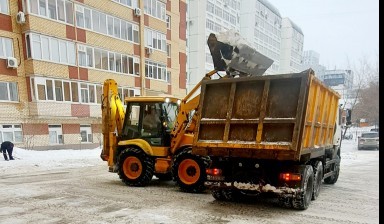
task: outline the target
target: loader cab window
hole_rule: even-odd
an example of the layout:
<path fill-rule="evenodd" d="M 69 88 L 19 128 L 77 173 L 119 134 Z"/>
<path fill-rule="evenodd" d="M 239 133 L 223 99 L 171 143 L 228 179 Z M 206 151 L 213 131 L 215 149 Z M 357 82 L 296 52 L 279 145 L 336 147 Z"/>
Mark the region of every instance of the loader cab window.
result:
<path fill-rule="evenodd" d="M 178 111 L 179 106 L 177 104 L 173 103 L 164 103 L 162 107 L 163 111 L 163 115 L 162 119 L 163 125 L 166 129 L 168 131 L 172 131 L 176 122 L 176 119 Z"/>
<path fill-rule="evenodd" d="M 179 107 L 178 104 L 169 102 L 129 102 L 127 105 L 127 111 L 124 123 L 123 132 L 123 136 L 122 138 L 127 140 L 132 139 L 142 139 L 146 141 L 151 145 L 156 146 L 170 146 L 170 134 L 175 124 L 178 110 Z"/>

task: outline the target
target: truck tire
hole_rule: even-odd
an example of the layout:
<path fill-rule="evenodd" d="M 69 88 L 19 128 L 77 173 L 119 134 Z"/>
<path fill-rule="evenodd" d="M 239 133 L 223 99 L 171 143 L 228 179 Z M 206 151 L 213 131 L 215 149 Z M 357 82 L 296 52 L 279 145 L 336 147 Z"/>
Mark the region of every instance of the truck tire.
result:
<path fill-rule="evenodd" d="M 242 195 L 240 191 L 236 189 L 221 189 L 217 190 L 213 190 L 211 191 L 212 195 L 216 200 L 223 201 L 240 201 Z"/>
<path fill-rule="evenodd" d="M 211 190 L 211 193 L 214 198 L 219 201 L 225 201 L 226 199 L 223 194 L 223 190 L 219 189 L 215 190 Z"/>
<path fill-rule="evenodd" d="M 118 174 L 120 178 L 126 185 L 131 186 L 146 186 L 151 180 L 153 176 L 154 172 L 154 159 L 149 156 L 139 149 L 135 148 L 127 148 L 122 151 L 118 158 Z"/>
<path fill-rule="evenodd" d="M 333 164 L 333 171 L 335 171 L 335 173 L 331 176 L 328 177 L 324 179 L 324 183 L 327 184 L 335 184 L 337 182 L 339 175 L 340 169 L 340 158 L 337 154 L 335 158 L 336 159 L 338 159 L 339 161 Z"/>
<path fill-rule="evenodd" d="M 291 208 L 292 206 L 292 198 L 290 197 L 279 196 L 278 199 L 278 204 L 282 207 L 287 208 Z"/>
<path fill-rule="evenodd" d="M 292 202 L 293 208 L 300 210 L 304 210 L 307 209 L 311 201 L 312 197 L 313 190 L 314 176 L 313 169 L 311 165 L 306 165 L 303 171 L 302 170 L 303 182 L 302 187 L 300 192 L 295 195 L 295 197 L 293 197 Z"/>
<path fill-rule="evenodd" d="M 172 170 L 173 179 L 175 180 L 181 191 L 192 193 L 202 193 L 205 189 L 204 183 L 207 179 L 206 170 L 209 164 L 209 159 L 206 157 L 197 156 L 191 154 L 192 148 L 187 148 L 187 149 L 180 152 L 181 153 L 176 154 L 173 161 Z"/>
<path fill-rule="evenodd" d="M 316 200 L 318 198 L 320 191 L 320 187 L 321 189 L 323 175 L 324 171 L 323 170 L 323 166 L 321 161 L 317 161 L 313 164 L 314 176 L 314 180 L 313 189 L 312 200 Z"/>

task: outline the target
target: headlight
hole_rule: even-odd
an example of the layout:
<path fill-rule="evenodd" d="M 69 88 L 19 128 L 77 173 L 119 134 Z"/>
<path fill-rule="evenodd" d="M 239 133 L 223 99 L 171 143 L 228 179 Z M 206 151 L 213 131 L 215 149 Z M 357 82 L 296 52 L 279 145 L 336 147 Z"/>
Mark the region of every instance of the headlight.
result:
<path fill-rule="evenodd" d="M 170 99 L 169 98 L 165 98 L 165 103 L 169 103 L 170 101 Z"/>

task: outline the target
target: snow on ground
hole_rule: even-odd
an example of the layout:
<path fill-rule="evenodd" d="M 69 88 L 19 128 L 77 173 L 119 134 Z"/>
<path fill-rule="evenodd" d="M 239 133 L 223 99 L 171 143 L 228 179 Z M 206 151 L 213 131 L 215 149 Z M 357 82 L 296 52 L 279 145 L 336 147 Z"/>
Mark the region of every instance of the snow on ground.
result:
<path fill-rule="evenodd" d="M 47 170 L 63 168 L 67 167 L 71 168 L 93 166 L 103 164 L 107 167 L 107 163 L 100 158 L 101 148 L 89 149 L 84 150 L 74 149 L 38 151 L 28 150 L 15 147 L 13 153 L 15 160 L 11 161 L 6 161 L 0 158 L 0 172 L 4 172 L 10 169 L 18 168 L 20 172 L 27 172 L 27 171 L 43 169 Z M 350 130 L 354 135 L 352 140 L 343 140 L 342 142 L 341 157 L 342 159 L 341 166 L 355 162 L 359 159 L 364 161 L 364 157 L 356 157 L 357 147 L 357 143 L 356 132 L 359 136 L 363 131 L 368 131 L 375 126 L 369 126 L 371 127 L 357 128 L 350 128 Z M 14 169 L 12 173 L 17 172 Z"/>

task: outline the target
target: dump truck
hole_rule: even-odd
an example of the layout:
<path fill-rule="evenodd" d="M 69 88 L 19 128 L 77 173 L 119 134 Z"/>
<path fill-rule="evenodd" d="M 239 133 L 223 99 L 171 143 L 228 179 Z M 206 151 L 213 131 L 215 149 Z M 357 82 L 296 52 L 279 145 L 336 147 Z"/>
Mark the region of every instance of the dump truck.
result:
<path fill-rule="evenodd" d="M 309 69 L 298 73 L 255 76 L 240 78 L 213 80 L 207 80 L 202 82 L 199 107 L 201 111 L 198 115 L 192 151 L 194 155 L 210 157 L 211 163 L 207 171 L 207 180 L 204 185 L 211 190 L 213 198 L 220 200 L 234 200 L 239 197 L 257 195 L 264 193 L 269 193 L 276 196 L 281 205 L 303 210 L 308 208 L 310 202 L 318 197 L 322 182 L 333 185 L 338 179 L 340 168 L 340 153 L 341 133 L 339 100 L 340 95 L 322 82 L 315 75 L 313 70 Z"/>
<path fill-rule="evenodd" d="M 205 190 L 206 172 L 210 161 L 208 156 L 195 155 L 191 153 L 197 115 L 200 110 L 199 105 L 201 81 L 182 99 L 168 96 L 138 96 L 121 99 L 118 93 L 118 85 L 114 79 L 108 79 L 104 81 L 101 107 L 102 113 L 102 123 L 103 145 L 100 156 L 103 161 L 107 161 L 109 171 L 117 174 L 124 184 L 131 186 L 147 186 L 154 176 L 161 180 L 174 180 L 181 190 L 187 192 L 198 193 Z M 222 67 L 215 69 L 205 75 L 203 80 L 209 80 L 214 74 L 218 74 L 219 70 L 225 72 L 224 78 L 229 78 L 235 76 L 247 76 L 244 74 L 263 74 L 273 61 L 257 52 L 252 48 L 240 41 L 238 34 L 230 31 L 221 35 L 230 41 L 220 41 L 212 33 L 208 41 L 215 55 L 219 55 L 220 59 L 218 60 Z M 225 55 L 222 59 L 220 55 Z"/>

